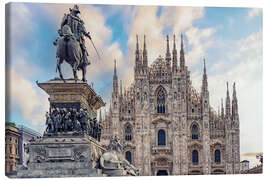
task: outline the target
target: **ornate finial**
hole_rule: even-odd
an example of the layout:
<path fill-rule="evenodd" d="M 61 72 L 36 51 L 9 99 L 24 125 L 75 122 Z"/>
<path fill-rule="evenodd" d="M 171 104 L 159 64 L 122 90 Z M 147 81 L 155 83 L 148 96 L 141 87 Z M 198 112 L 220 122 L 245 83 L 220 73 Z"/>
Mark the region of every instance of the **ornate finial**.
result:
<path fill-rule="evenodd" d="M 122 80 L 120 80 L 120 94 L 122 97 Z"/>
<path fill-rule="evenodd" d="M 206 74 L 206 67 L 205 62 L 205 58 L 203 59 L 204 63 L 204 74 Z"/>
<path fill-rule="evenodd" d="M 169 45 L 169 37 L 170 36 L 166 35 L 167 43 L 167 50 L 166 57 L 170 58 L 170 54 Z"/>
<path fill-rule="evenodd" d="M 174 51 L 176 49 L 175 38 L 175 33 L 173 37 L 174 37 Z"/>
<path fill-rule="evenodd" d="M 183 34 L 181 32 L 181 51 L 183 48 Z"/>
<path fill-rule="evenodd" d="M 139 50 L 138 37 L 138 35 L 136 35 L 136 50 Z"/>
<path fill-rule="evenodd" d="M 235 81 L 233 84 L 233 98 L 236 98 L 236 92 Z"/>
<path fill-rule="evenodd" d="M 114 59 L 114 73 L 116 76 L 116 59 Z"/>
<path fill-rule="evenodd" d="M 146 36 L 144 34 L 144 50 L 146 50 Z"/>

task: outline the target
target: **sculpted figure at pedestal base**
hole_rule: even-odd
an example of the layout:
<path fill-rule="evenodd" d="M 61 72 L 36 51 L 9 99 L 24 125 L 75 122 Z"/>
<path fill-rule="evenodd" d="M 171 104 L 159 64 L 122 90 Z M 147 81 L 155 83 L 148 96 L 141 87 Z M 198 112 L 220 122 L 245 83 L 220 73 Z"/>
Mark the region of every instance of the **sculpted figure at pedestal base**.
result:
<path fill-rule="evenodd" d="M 123 147 L 119 142 L 118 138 L 116 137 L 114 137 L 114 138 L 110 140 L 110 144 L 108 146 L 108 151 L 101 156 L 100 161 L 100 166 L 102 170 L 103 173 L 108 175 L 109 176 L 114 176 L 129 175 L 134 176 L 139 175 L 138 170 L 125 159 L 122 154 Z"/>

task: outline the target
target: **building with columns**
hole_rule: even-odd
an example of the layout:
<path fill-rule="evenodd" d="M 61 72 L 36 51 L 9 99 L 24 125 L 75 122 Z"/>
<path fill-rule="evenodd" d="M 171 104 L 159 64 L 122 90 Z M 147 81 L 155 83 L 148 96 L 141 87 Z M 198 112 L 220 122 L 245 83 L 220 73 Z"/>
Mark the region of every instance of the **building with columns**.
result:
<path fill-rule="evenodd" d="M 122 87 L 122 81 L 120 81 L 120 87 L 117 73 L 116 62 L 114 66 L 113 85 L 113 89 L 109 111 L 102 120 L 103 130 L 101 142 L 107 146 L 111 137 L 118 136 L 124 145 L 124 157 L 139 169 L 141 175 L 167 175 L 210 174 L 236 174 L 240 173 L 239 130 L 239 123 L 238 106 L 235 82 L 233 85 L 232 96 L 231 98 L 227 81 L 226 92 L 225 109 L 223 103 L 221 99 L 221 109 L 217 112 L 211 107 L 209 97 L 207 71 L 205 59 L 203 65 L 201 89 L 199 93 L 192 85 L 190 77 L 190 72 L 185 63 L 185 58 L 183 38 L 181 34 L 181 45 L 179 61 L 176 46 L 174 35 L 173 42 L 173 49 L 171 53 L 169 43 L 169 38 L 167 35 L 167 49 L 164 57 L 159 55 L 149 67 L 148 60 L 146 42 L 144 37 L 143 51 L 140 49 L 137 35 L 135 55 L 134 81 L 130 87 L 123 92 Z"/>

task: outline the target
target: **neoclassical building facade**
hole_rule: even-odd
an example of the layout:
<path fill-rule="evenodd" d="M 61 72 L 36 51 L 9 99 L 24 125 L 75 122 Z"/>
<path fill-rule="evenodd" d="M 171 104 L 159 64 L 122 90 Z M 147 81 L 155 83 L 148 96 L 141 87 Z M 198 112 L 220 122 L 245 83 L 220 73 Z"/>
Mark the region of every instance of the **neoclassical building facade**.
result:
<path fill-rule="evenodd" d="M 103 124 L 102 143 L 108 145 L 109 139 L 115 136 L 119 137 L 124 145 L 124 154 L 127 160 L 129 161 L 139 169 L 141 175 L 177 175 L 200 174 L 235 174 L 240 173 L 239 130 L 239 123 L 238 106 L 235 83 L 233 84 L 232 102 L 230 96 L 228 82 L 224 109 L 222 100 L 220 109 L 217 114 L 210 104 L 205 59 L 204 62 L 201 90 L 199 92 L 193 88 L 190 76 L 190 72 L 185 64 L 185 57 L 184 50 L 183 37 L 181 34 L 181 47 L 179 61 L 178 59 L 174 35 L 172 54 L 169 45 L 169 38 L 167 35 L 167 50 L 164 58 L 159 56 L 149 67 L 145 37 L 142 51 L 139 47 L 138 36 L 137 37 L 135 56 L 134 81 L 131 86 L 123 92 L 122 87 L 122 83 L 120 80 L 120 88 L 115 61 L 113 80 L 113 88 L 110 109 L 101 120 Z"/>

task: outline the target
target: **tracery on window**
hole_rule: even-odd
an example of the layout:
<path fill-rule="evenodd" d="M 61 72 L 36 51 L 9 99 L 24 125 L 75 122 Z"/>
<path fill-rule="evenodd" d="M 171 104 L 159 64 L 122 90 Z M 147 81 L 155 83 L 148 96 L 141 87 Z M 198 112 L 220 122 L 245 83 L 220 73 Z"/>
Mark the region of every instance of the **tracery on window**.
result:
<path fill-rule="evenodd" d="M 127 141 L 131 141 L 132 139 L 132 128 L 130 124 L 128 123 L 125 128 L 125 140 Z"/>
<path fill-rule="evenodd" d="M 161 88 L 158 92 L 157 95 L 157 113 L 159 113 L 164 114 L 165 112 L 165 94 L 164 89 Z"/>
<path fill-rule="evenodd" d="M 199 137 L 199 130 L 198 126 L 199 125 L 193 124 L 191 128 L 191 138 L 194 139 L 198 139 Z"/>

